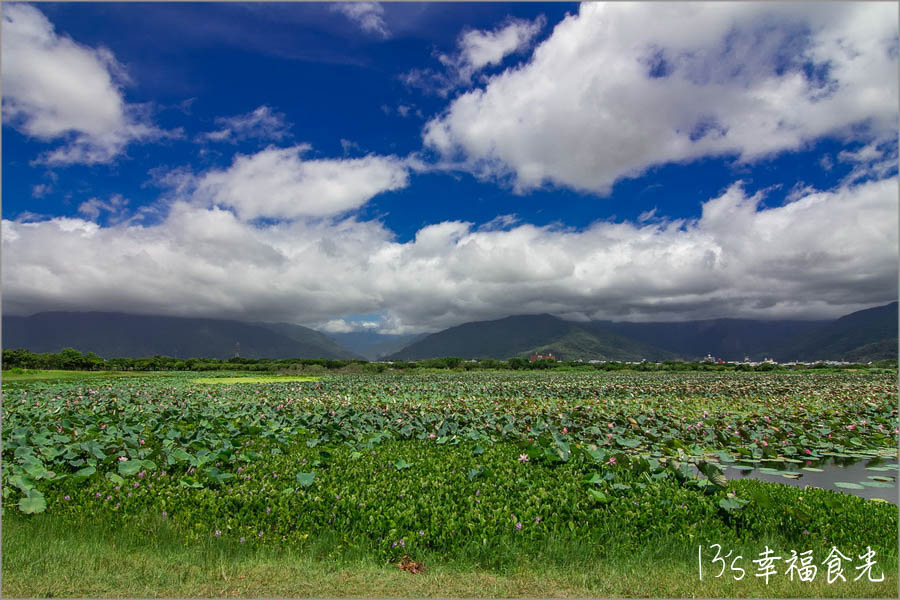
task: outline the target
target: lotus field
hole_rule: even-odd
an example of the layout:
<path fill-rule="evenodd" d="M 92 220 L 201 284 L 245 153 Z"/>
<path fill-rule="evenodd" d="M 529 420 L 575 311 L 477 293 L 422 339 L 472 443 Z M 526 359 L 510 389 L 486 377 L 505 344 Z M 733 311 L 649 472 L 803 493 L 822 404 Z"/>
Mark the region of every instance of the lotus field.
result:
<path fill-rule="evenodd" d="M 822 587 L 779 588 L 782 595 L 896 595 L 898 514 L 896 504 L 847 494 L 859 488 L 896 490 L 898 429 L 897 374 L 883 372 L 805 373 L 714 373 L 442 372 L 366 375 L 342 374 L 311 378 L 222 378 L 185 374 L 4 383 L 2 470 L 4 520 L 24 526 L 42 518 L 65 524 L 91 524 L 136 535 L 164 527 L 181 544 L 252 552 L 260 548 L 300 554 L 327 546 L 327 556 L 363 555 L 379 563 L 433 566 L 463 560 L 474 569 L 502 572 L 519 562 L 593 565 L 633 558 L 650 568 L 665 564 L 686 564 L 698 584 L 719 574 L 715 551 L 741 550 L 746 579 L 737 593 L 769 594 L 753 560 L 770 548 L 780 557 L 773 579 L 789 580 L 785 561 L 792 553 L 812 550 Z M 848 491 L 785 485 L 805 472 L 813 473 L 836 461 L 867 464 L 865 480 L 840 482 Z M 843 580 L 826 585 L 825 560 L 834 547 L 848 557 Z M 868 547 L 887 579 L 877 584 L 855 569 Z M 764 482 L 740 475 L 758 467 L 783 474 L 785 484 Z M 650 582 L 638 594 L 666 594 Z M 11 569 L 4 551 L 4 574 Z"/>

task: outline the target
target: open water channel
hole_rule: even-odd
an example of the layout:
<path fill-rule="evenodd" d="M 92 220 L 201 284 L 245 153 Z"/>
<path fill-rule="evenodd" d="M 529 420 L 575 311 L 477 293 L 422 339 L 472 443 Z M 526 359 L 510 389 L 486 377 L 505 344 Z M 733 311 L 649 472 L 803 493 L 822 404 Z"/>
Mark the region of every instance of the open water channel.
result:
<path fill-rule="evenodd" d="M 751 463 L 739 460 L 735 462 L 721 465 L 726 468 L 725 473 L 729 479 L 749 478 L 801 487 L 810 486 L 852 494 L 871 499 L 879 499 L 898 504 L 898 489 L 897 485 L 898 465 L 896 455 L 892 458 L 872 458 L 866 459 L 831 457 L 821 460 L 806 460 L 794 462 L 767 460 Z"/>

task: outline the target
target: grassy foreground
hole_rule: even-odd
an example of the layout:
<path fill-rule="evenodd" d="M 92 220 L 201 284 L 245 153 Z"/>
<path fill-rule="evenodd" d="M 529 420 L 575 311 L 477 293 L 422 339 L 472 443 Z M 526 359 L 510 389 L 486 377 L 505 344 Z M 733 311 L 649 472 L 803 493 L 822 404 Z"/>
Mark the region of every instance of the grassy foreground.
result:
<path fill-rule="evenodd" d="M 823 567 L 814 582 L 791 581 L 780 573 L 766 585 L 749 570 L 743 580 L 735 581 L 726 573 L 720 580 L 707 570 L 700 582 L 696 563 L 639 555 L 608 561 L 581 561 L 574 553 L 566 564 L 559 553 L 550 561 L 523 556 L 517 564 L 497 570 L 483 570 L 459 560 L 448 562 L 425 556 L 425 572 L 415 575 L 366 557 L 341 552 L 332 539 L 300 551 L 278 551 L 271 548 L 237 546 L 216 541 L 185 546 L 163 525 L 146 523 L 127 531 L 113 531 L 94 523 L 73 523 L 45 514 L 26 519 L 7 513 L 4 517 L 2 594 L 7 597 L 884 597 L 897 597 L 897 565 L 878 564 L 885 572 L 884 582 L 852 581 L 855 574 L 849 573 L 848 581 L 827 585 Z"/>

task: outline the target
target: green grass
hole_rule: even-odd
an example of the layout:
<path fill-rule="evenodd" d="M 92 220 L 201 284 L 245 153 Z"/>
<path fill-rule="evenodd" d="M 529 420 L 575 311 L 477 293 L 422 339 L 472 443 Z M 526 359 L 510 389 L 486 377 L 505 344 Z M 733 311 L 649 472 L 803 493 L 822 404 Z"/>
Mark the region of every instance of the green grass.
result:
<path fill-rule="evenodd" d="M 48 370 L 42 369 L 23 369 L 18 368 L 2 371 L 2 383 L 41 382 L 56 382 L 136 377 L 149 378 L 183 376 L 178 372 L 107 371 Z M 207 384 L 268 383 L 315 381 L 320 377 L 306 376 L 289 376 L 249 374 L 245 375 L 226 376 L 214 376 L 191 379 L 191 383 Z"/>
<path fill-rule="evenodd" d="M 42 381 L 64 381 L 83 380 L 104 379 L 126 377 L 160 377 L 171 376 L 171 373 L 127 371 L 86 371 L 64 370 L 24 369 L 17 368 L 2 371 L 2 383 Z"/>
<path fill-rule="evenodd" d="M 219 384 L 223 385 L 240 384 L 267 383 L 279 383 L 316 381 L 320 379 L 319 377 L 309 376 L 259 376 L 250 375 L 246 376 L 218 377 L 206 377 L 191 379 L 191 383 L 204 384 Z"/>
<path fill-rule="evenodd" d="M 325 539 L 301 551 L 241 547 L 219 540 L 185 546 L 165 524 L 150 520 L 118 532 L 98 523 L 64 521 L 49 515 L 25 518 L 8 513 L 4 517 L 2 594 L 11 597 L 576 597 L 897 597 L 897 565 L 885 565 L 885 582 L 852 581 L 855 574 L 848 571 L 848 581 L 827 585 L 823 566 L 813 582 L 792 581 L 780 573 L 764 584 L 747 560 L 742 565 L 748 572 L 742 581 L 736 581 L 727 573 L 718 580 L 710 567 L 699 580 L 696 562 L 677 558 L 665 547 L 611 560 L 580 560 L 578 545 L 549 546 L 545 551 L 554 557 L 521 555 L 516 562 L 501 569 L 483 569 L 461 558 L 446 562 L 437 557 L 424 556 L 425 573 L 414 575 L 361 554 L 345 552 L 333 539 Z"/>

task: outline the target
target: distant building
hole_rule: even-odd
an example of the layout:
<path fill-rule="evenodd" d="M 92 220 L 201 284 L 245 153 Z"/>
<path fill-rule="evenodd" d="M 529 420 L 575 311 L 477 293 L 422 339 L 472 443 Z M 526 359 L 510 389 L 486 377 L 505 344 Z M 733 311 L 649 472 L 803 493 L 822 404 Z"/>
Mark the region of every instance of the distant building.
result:
<path fill-rule="evenodd" d="M 532 354 L 529 359 L 531 363 L 540 360 L 554 360 L 552 361 L 558 360 L 552 352 L 547 352 L 545 353 L 538 353 Z"/>

